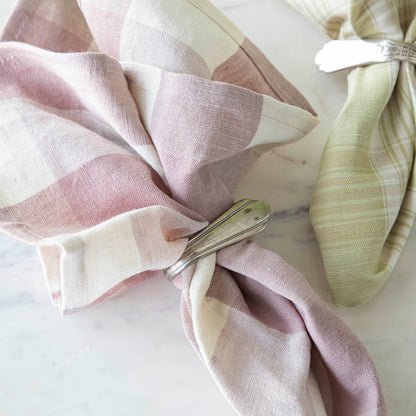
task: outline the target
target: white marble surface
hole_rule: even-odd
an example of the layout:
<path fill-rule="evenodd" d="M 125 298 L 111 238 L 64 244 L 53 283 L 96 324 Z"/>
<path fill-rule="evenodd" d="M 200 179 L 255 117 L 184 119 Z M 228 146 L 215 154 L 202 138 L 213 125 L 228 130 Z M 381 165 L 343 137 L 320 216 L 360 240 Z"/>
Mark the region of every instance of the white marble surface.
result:
<path fill-rule="evenodd" d="M 0 416 L 54 415 L 65 416 L 123 416 L 194 415 L 203 416 L 235 414 L 221 394 L 183 335 L 179 311 L 179 292 L 166 281 L 158 280 L 147 282 L 120 296 L 75 315 L 62 318 L 51 304 L 35 249 L 0 233 Z M 236 192 L 236 197 L 249 197 L 269 200 L 273 211 L 272 222 L 258 240 L 262 245 L 277 252 L 304 274 L 315 290 L 330 302 L 319 251 L 308 216 L 308 210 L 316 177 L 320 155 L 330 127 L 346 96 L 346 73 L 327 75 L 318 72 L 313 63 L 313 56 L 327 39 L 316 28 L 281 0 L 215 0 L 216 4 L 223 9 L 301 91 L 319 113 L 321 123 L 312 134 L 300 142 L 272 150 L 260 160 Z M 336 313 L 352 327 L 367 347 L 379 372 L 390 414 L 394 416 L 416 415 L 416 357 L 416 308 L 414 295 L 416 291 L 416 228 L 412 233 L 396 268 L 383 290 L 371 302 L 351 309 L 336 309 Z M 0 26 L 4 22 L 15 1 L 0 0 Z"/>

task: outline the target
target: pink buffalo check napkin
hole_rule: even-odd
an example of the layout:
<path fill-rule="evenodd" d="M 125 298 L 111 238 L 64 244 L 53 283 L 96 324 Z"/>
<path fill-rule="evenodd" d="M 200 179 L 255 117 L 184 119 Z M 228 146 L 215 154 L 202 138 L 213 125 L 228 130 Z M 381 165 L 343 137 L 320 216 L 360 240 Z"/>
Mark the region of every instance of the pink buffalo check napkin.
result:
<path fill-rule="evenodd" d="M 199 230 L 234 203 L 230 192 L 258 155 L 271 146 L 301 139 L 317 122 L 308 103 L 247 38 L 207 0 L 20 0 L 2 33 L 0 47 L 0 217 L 2 230 L 37 245 L 52 298 L 63 313 L 75 312 L 151 277 L 164 278 L 162 270 L 175 262 L 183 252 L 189 235 Z M 355 336 L 311 289 L 303 277 L 276 255 L 247 240 L 210 256 L 184 271 L 176 283 L 182 290 L 182 313 L 185 332 L 226 397 L 239 415 L 315 415 L 308 387 L 311 372 L 317 381 L 328 416 L 386 415 L 386 411 L 376 372 L 366 351 Z"/>

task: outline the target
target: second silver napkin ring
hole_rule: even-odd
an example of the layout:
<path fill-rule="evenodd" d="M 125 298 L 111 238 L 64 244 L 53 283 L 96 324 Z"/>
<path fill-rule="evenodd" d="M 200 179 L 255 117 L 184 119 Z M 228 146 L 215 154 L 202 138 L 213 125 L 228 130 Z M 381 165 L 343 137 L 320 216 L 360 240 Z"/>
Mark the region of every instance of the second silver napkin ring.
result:
<path fill-rule="evenodd" d="M 204 229 L 189 240 L 185 250 L 183 254 L 178 261 L 166 270 L 166 275 L 169 280 L 173 280 L 174 277 L 195 261 L 212 253 L 261 232 L 265 227 L 270 215 L 270 209 L 267 202 L 245 199 L 238 202 Z"/>
<path fill-rule="evenodd" d="M 328 73 L 359 66 L 396 60 L 409 62 L 416 65 L 416 46 L 412 44 L 383 39 L 375 40 L 364 40 L 358 39 L 356 40 L 336 40 L 326 43 L 323 47 L 317 54 L 315 58 L 315 64 L 319 66 L 319 69 Z"/>

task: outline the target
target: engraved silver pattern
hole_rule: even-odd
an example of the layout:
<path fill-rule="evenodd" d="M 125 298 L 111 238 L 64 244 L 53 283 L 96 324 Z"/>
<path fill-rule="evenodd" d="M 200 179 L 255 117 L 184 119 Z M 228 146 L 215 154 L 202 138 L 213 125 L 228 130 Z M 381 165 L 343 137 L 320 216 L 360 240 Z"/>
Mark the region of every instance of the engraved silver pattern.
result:
<path fill-rule="evenodd" d="M 378 63 L 393 61 L 404 61 L 412 64 L 416 64 L 416 46 L 411 44 L 384 39 L 374 40 L 364 40 L 358 39 L 356 40 L 336 40 L 326 43 L 320 51 L 316 54 L 315 61 L 320 70 L 328 73 L 350 68 Z"/>
<path fill-rule="evenodd" d="M 218 250 L 238 242 L 254 235 L 262 231 L 265 227 L 270 215 L 270 209 L 267 202 L 245 199 L 238 202 L 199 233 L 189 240 L 185 250 L 180 259 L 165 271 L 168 280 L 173 280 L 173 278 L 191 264 L 201 258 L 213 253 Z"/>

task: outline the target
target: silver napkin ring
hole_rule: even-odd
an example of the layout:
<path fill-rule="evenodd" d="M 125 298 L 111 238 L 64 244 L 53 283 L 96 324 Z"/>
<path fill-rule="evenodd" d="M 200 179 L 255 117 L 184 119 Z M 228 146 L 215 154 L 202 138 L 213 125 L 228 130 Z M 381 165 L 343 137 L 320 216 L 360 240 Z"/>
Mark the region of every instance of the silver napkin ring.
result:
<path fill-rule="evenodd" d="M 189 240 L 185 250 L 180 259 L 165 271 L 167 278 L 171 281 L 178 274 L 195 261 L 212 253 L 261 232 L 265 227 L 270 215 L 270 209 L 267 202 L 245 199 L 238 202 L 204 229 Z"/>
<path fill-rule="evenodd" d="M 315 64 L 323 71 L 329 73 L 349 68 L 371 64 L 396 60 L 409 62 L 416 65 L 416 45 L 383 39 L 377 40 L 336 40 L 326 43 L 320 51 L 315 55 Z"/>

